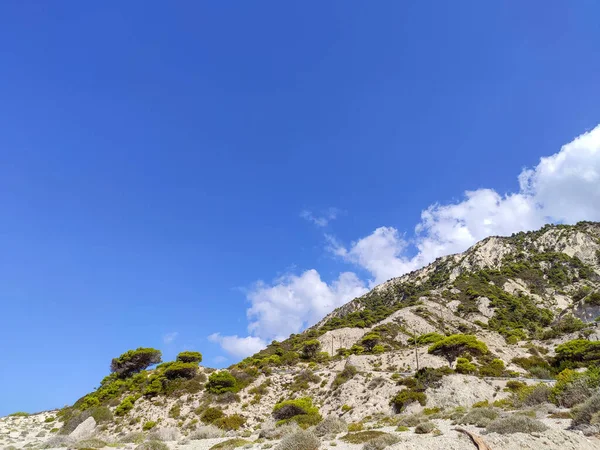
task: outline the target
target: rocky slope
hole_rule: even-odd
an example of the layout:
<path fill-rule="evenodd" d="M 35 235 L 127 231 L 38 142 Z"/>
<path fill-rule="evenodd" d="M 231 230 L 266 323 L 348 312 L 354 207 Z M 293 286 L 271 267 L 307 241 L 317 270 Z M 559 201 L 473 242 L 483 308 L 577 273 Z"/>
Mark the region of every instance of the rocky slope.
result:
<path fill-rule="evenodd" d="M 163 376 L 168 367 L 143 372 L 125 381 L 107 377 L 98 391 L 83 398 L 71 408 L 35 416 L 2 418 L 0 422 L 0 446 L 26 447 L 73 445 L 63 439 L 48 443 L 48 435 L 65 435 L 86 419 L 93 435 L 111 443 L 133 432 L 164 430 L 176 441 L 188 438 L 207 420 L 206 411 L 215 407 L 229 420 L 213 421 L 231 435 L 242 435 L 255 442 L 261 429 L 271 422 L 275 405 L 283 400 L 310 396 L 323 417 L 336 416 L 357 427 L 393 430 L 410 414 L 435 422 L 436 433 L 414 434 L 414 425 L 401 435 L 402 448 L 468 448 L 469 440 L 450 425 L 476 403 L 494 406 L 501 417 L 527 408 L 533 387 L 541 382 L 549 392 L 530 413 L 545 423 L 549 430 L 522 435 L 490 433 L 484 437 L 497 448 L 531 448 L 543 444 L 550 448 L 600 448 L 600 441 L 592 436 L 600 431 L 594 423 L 586 423 L 585 433 L 564 430 L 572 426 L 567 407 L 553 388 L 557 374 L 567 367 L 584 369 L 600 364 L 600 359 L 566 356 L 559 345 L 576 340 L 594 342 L 600 340 L 596 319 L 600 316 L 600 223 L 583 222 L 573 226 L 547 226 L 535 232 L 487 238 L 465 252 L 440 258 L 425 268 L 385 282 L 367 294 L 340 307 L 307 331 L 271 345 L 229 369 L 236 385 L 222 392 L 207 392 L 204 385 L 215 371 L 200 367 L 190 376 L 174 379 Z M 453 335 L 472 336 L 484 347 L 464 347 L 454 356 L 447 346 L 436 352 L 431 346 Z M 414 397 L 407 401 L 392 401 L 401 391 Z M 463 426 L 480 434 L 485 431 L 469 423 Z M 331 442 L 353 447 L 336 437 Z M 259 441 L 254 447 L 268 448 L 265 443 Z M 591 395 L 599 388 L 590 382 Z M 131 407 L 122 407 L 129 395 Z M 92 414 L 102 408 L 102 417 Z M 45 422 L 56 415 L 60 420 Z"/>

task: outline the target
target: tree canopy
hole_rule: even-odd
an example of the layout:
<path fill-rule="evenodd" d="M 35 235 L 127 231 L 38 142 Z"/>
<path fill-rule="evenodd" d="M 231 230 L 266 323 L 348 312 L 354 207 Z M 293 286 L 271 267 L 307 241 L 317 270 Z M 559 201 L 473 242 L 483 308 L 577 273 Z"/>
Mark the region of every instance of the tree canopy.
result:
<path fill-rule="evenodd" d="M 130 350 L 124 353 L 117 358 L 113 358 L 110 366 L 111 372 L 115 373 L 122 378 L 126 378 L 145 369 L 151 365 L 160 363 L 162 355 L 161 351 L 153 348 L 144 348 L 140 347 L 135 350 Z"/>

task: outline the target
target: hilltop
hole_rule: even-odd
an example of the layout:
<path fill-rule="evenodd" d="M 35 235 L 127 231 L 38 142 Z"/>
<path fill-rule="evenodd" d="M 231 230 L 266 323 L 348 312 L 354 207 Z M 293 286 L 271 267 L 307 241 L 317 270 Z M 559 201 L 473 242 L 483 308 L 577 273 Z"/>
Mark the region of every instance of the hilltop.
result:
<path fill-rule="evenodd" d="M 463 253 L 442 257 L 426 267 L 385 282 L 327 315 L 312 327 L 281 342 L 272 342 L 267 348 L 221 372 L 200 365 L 203 356 L 197 352 L 181 352 L 176 361 L 162 363 L 160 351 L 144 348 L 130 351 L 113 360 L 110 374 L 101 381 L 99 388 L 65 409 L 29 416 L 22 415 L 0 419 L 0 445 L 39 448 L 75 446 L 97 448 L 113 443 L 131 447 L 134 443 L 164 441 L 202 449 L 238 436 L 239 442 L 227 444 L 267 448 L 277 443 L 281 450 L 314 450 L 316 440 L 300 448 L 279 440 L 285 435 L 296 436 L 298 428 L 307 428 L 317 435 L 322 445 L 348 446 L 366 442 L 369 450 L 379 450 L 399 439 L 403 448 L 476 448 L 456 425 L 481 436 L 493 448 L 524 448 L 542 443 L 548 448 L 600 448 L 600 381 L 600 223 L 582 222 L 575 225 L 548 225 L 539 230 L 505 237 L 488 237 Z"/>

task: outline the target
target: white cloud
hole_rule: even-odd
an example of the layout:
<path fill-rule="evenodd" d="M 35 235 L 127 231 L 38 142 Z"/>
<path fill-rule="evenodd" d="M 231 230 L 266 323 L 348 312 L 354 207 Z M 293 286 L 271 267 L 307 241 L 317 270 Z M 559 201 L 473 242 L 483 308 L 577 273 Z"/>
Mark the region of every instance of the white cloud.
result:
<path fill-rule="evenodd" d="M 323 214 L 324 215 L 316 216 L 310 211 L 306 210 L 301 211 L 300 216 L 301 217 L 313 223 L 319 227 L 324 227 L 328 225 L 331 221 L 336 219 L 340 213 L 339 209 L 333 207 L 329 207 Z"/>
<path fill-rule="evenodd" d="M 217 333 L 209 336 L 209 340 L 220 344 L 223 349 L 232 355 L 242 357 L 250 355 L 263 348 L 273 339 L 282 340 L 292 333 L 297 333 L 314 324 L 332 310 L 367 291 L 365 284 L 354 273 L 344 272 L 330 284 L 323 281 L 317 271 L 313 269 L 306 271 L 300 275 L 288 274 L 278 279 L 272 284 L 257 282 L 247 295 L 251 305 L 247 311 L 249 321 L 248 330 L 251 335 L 246 337 L 230 336 L 222 336 Z"/>
<path fill-rule="evenodd" d="M 502 195 L 491 189 L 481 189 L 466 192 L 464 200 L 458 203 L 443 205 L 433 204 L 422 212 L 421 221 L 415 228 L 415 236 L 410 242 L 418 252 L 409 258 L 403 254 L 409 243 L 400 237 L 396 229 L 389 227 L 378 228 L 371 234 L 355 242 L 348 249 L 337 243 L 329 248 L 333 253 L 368 270 L 373 276 L 376 283 L 421 267 L 444 255 L 463 251 L 478 241 L 491 235 L 508 235 L 519 231 L 536 229 L 549 222 L 574 223 L 581 220 L 600 220 L 600 125 L 594 129 L 562 147 L 558 153 L 542 159 L 535 168 L 522 171 L 518 178 L 520 188 L 517 193 Z"/>
<path fill-rule="evenodd" d="M 167 344 L 171 344 L 177 337 L 179 333 L 177 332 L 171 332 L 163 335 L 163 343 L 169 345 Z"/>
<path fill-rule="evenodd" d="M 372 278 L 367 284 L 352 272 L 343 272 L 334 282 L 326 283 L 315 269 L 308 270 L 300 275 L 288 274 L 271 284 L 259 282 L 246 295 L 251 304 L 247 311 L 249 337 L 211 335 L 211 341 L 219 343 L 229 353 L 235 356 L 248 356 L 263 347 L 271 340 L 287 337 L 291 333 L 297 333 L 316 322 L 333 309 L 366 292 L 368 287 L 424 266 L 440 256 L 463 251 L 478 241 L 490 235 L 509 235 L 514 232 L 535 229 L 549 222 L 573 223 L 582 220 L 600 220 L 600 125 L 562 147 L 558 153 L 542 159 L 536 167 L 521 171 L 518 192 L 503 195 L 491 189 L 481 189 L 465 192 L 464 199 L 457 203 L 431 205 L 423 211 L 412 237 L 407 238 L 394 227 L 379 227 L 367 236 L 353 242 L 347 248 L 330 235 L 326 235 L 328 250 L 339 257 L 368 271 Z M 304 211 L 301 216 L 321 227 L 326 226 L 338 212 L 316 218 L 310 211 Z"/>
<path fill-rule="evenodd" d="M 223 336 L 219 333 L 214 333 L 208 336 L 209 341 L 217 343 L 228 353 L 236 357 L 243 358 L 253 354 L 265 347 L 267 343 L 260 338 L 254 336 L 240 337 L 236 335 L 230 336 Z"/>

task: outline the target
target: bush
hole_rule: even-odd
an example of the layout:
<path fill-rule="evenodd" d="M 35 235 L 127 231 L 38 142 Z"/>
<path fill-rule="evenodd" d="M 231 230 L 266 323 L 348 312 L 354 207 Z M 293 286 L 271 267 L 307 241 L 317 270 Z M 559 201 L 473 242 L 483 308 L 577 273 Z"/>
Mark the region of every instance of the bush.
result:
<path fill-rule="evenodd" d="M 413 338 L 409 338 L 408 341 L 409 344 L 414 345 L 415 343 L 419 345 L 426 345 L 433 344 L 444 339 L 444 336 L 440 334 L 435 332 L 430 332 L 432 333 L 427 333 L 419 336 L 415 339 Z"/>
<path fill-rule="evenodd" d="M 534 406 L 549 402 L 550 400 L 552 389 L 542 382 L 534 386 L 529 386 L 521 389 L 519 393 L 519 397 L 524 406 Z"/>
<path fill-rule="evenodd" d="M 67 419 L 62 427 L 59 432 L 60 435 L 67 435 L 76 429 L 78 425 L 85 421 L 87 418 L 91 417 L 91 413 L 89 409 L 88 411 L 81 412 L 76 411 Z"/>
<path fill-rule="evenodd" d="M 353 432 L 362 431 L 364 427 L 364 424 L 361 422 L 356 422 L 354 423 L 350 423 L 348 426 L 348 432 Z"/>
<path fill-rule="evenodd" d="M 398 436 L 391 434 L 386 434 L 375 438 L 365 443 L 362 450 L 382 450 L 387 447 L 395 444 L 401 440 Z"/>
<path fill-rule="evenodd" d="M 357 368 L 352 365 L 347 363 L 342 371 L 336 375 L 332 384 L 334 388 L 337 388 L 355 376 L 357 372 Z"/>
<path fill-rule="evenodd" d="M 122 416 L 128 413 L 134 407 L 134 403 L 137 399 L 133 396 L 128 396 L 116 407 L 115 411 L 115 415 Z"/>
<path fill-rule="evenodd" d="M 326 435 L 335 435 L 339 433 L 346 432 L 349 428 L 345 420 L 333 416 L 329 416 L 325 418 L 315 427 L 314 432 L 318 437 L 322 437 Z"/>
<path fill-rule="evenodd" d="M 187 379 L 191 379 L 195 377 L 198 371 L 198 362 L 185 363 L 187 362 L 174 362 L 164 369 L 164 375 L 167 379 L 171 380 L 179 378 Z"/>
<path fill-rule="evenodd" d="M 148 421 L 144 423 L 142 427 L 143 430 L 146 431 L 150 430 L 156 426 L 158 424 L 154 421 Z"/>
<path fill-rule="evenodd" d="M 208 450 L 232 450 L 236 448 L 245 446 L 252 443 L 244 439 L 238 438 L 233 438 L 214 445 Z"/>
<path fill-rule="evenodd" d="M 21 411 L 17 411 L 19 412 L 12 413 L 7 416 L 10 417 L 26 417 L 30 416 L 30 414 L 26 412 Z"/>
<path fill-rule="evenodd" d="M 44 449 L 48 449 L 59 448 L 63 447 L 67 448 L 72 446 L 74 441 L 72 437 L 60 435 L 58 436 L 54 436 L 41 445 L 39 448 Z"/>
<path fill-rule="evenodd" d="M 217 427 L 224 430 L 228 431 L 233 430 L 237 430 L 245 424 L 246 419 L 240 415 L 234 414 L 229 416 L 225 416 L 215 420 L 212 424 Z"/>
<path fill-rule="evenodd" d="M 210 424 L 217 420 L 218 419 L 222 418 L 224 415 L 223 411 L 220 409 L 212 407 L 205 409 L 200 418 L 201 421 L 206 424 Z"/>
<path fill-rule="evenodd" d="M 589 369 L 585 372 L 581 373 L 570 369 L 566 369 L 557 376 L 557 381 L 552 390 L 552 399 L 561 406 L 570 408 L 587 400 L 596 390 L 600 385 L 600 369 Z"/>
<path fill-rule="evenodd" d="M 219 403 L 220 404 L 230 404 L 240 402 L 240 397 L 238 394 L 231 392 L 228 391 L 217 396 L 215 400 L 215 402 Z"/>
<path fill-rule="evenodd" d="M 500 359 L 494 359 L 488 364 L 483 365 L 479 368 L 479 372 L 481 376 L 496 377 L 500 377 L 503 375 L 505 368 L 504 362 Z"/>
<path fill-rule="evenodd" d="M 542 432 L 546 430 L 547 426 L 535 419 L 524 415 L 513 414 L 511 415 L 497 419 L 489 423 L 486 428 L 488 432 L 495 432 L 500 434 L 525 433 Z"/>
<path fill-rule="evenodd" d="M 436 428 L 435 424 L 429 421 L 425 421 L 418 424 L 415 428 L 415 433 L 418 434 L 427 434 L 433 432 Z"/>
<path fill-rule="evenodd" d="M 199 364 L 202 360 L 202 355 L 200 352 L 190 351 L 184 351 L 186 352 L 182 352 L 177 355 L 176 360 L 177 361 L 185 363 L 195 363 Z"/>
<path fill-rule="evenodd" d="M 141 348 L 141 347 L 135 350 L 129 350 L 111 361 L 111 372 L 115 373 L 120 377 L 125 378 L 143 370 L 152 365 L 160 363 L 162 354 L 161 351 L 151 348 Z"/>
<path fill-rule="evenodd" d="M 73 446 L 77 449 L 99 449 L 109 446 L 106 442 L 101 440 L 97 438 L 92 437 L 92 438 L 85 439 L 78 442 Z"/>
<path fill-rule="evenodd" d="M 159 428 L 149 434 L 148 439 L 158 441 L 175 441 L 179 439 L 181 434 L 177 428 L 171 427 L 165 428 Z"/>
<path fill-rule="evenodd" d="M 596 393 L 595 395 L 586 400 L 583 404 L 576 408 L 572 411 L 573 415 L 571 426 L 573 427 L 584 424 L 590 424 L 593 416 L 599 412 L 600 412 L 600 393 Z"/>
<path fill-rule="evenodd" d="M 295 433 L 285 436 L 275 448 L 275 450 L 317 450 L 320 445 L 320 440 L 312 433 L 308 431 L 302 430 Z"/>
<path fill-rule="evenodd" d="M 207 391 L 216 394 L 221 394 L 225 392 L 237 392 L 236 380 L 234 376 L 229 372 L 223 369 L 223 371 L 215 372 L 209 376 L 209 380 L 206 386 Z"/>
<path fill-rule="evenodd" d="M 561 367 L 585 367 L 600 363 L 600 341 L 589 341 L 582 339 L 576 339 L 560 345 L 556 347 L 556 355 L 555 359 L 557 364 Z"/>
<path fill-rule="evenodd" d="M 169 450 L 169 447 L 165 444 L 164 443 L 159 441 L 152 440 L 150 441 L 144 442 L 136 447 L 135 450 Z"/>
<path fill-rule="evenodd" d="M 132 432 L 125 435 L 119 439 L 119 442 L 124 443 L 140 443 L 144 441 L 145 437 L 144 433 L 140 432 Z"/>
<path fill-rule="evenodd" d="M 217 438 L 222 437 L 224 433 L 221 429 L 213 425 L 208 425 L 200 427 L 192 433 L 190 434 L 189 439 L 194 440 L 199 440 Z"/>
<path fill-rule="evenodd" d="M 106 422 L 110 422 L 114 419 L 112 412 L 108 407 L 104 406 L 98 406 L 90 409 L 89 412 L 90 414 L 98 424 Z"/>
<path fill-rule="evenodd" d="M 297 399 L 284 401 L 276 404 L 272 413 L 274 418 L 279 421 L 287 421 L 292 420 L 296 422 L 301 426 L 306 425 L 312 425 L 318 423 L 321 419 L 318 408 L 313 405 L 312 398 L 307 397 Z"/>
<path fill-rule="evenodd" d="M 457 372 L 461 374 L 472 374 L 476 372 L 477 372 L 477 366 L 471 362 L 466 358 L 463 358 L 459 357 L 456 361 L 456 369 L 455 367 L 456 372 Z"/>
<path fill-rule="evenodd" d="M 498 412 L 491 408 L 482 407 L 484 408 L 477 408 L 473 409 L 463 417 L 456 422 L 462 424 L 467 424 L 474 425 L 481 428 L 485 427 L 492 421 L 498 417 Z"/>
<path fill-rule="evenodd" d="M 314 339 L 313 340 L 309 340 L 304 343 L 302 347 L 302 357 L 306 359 L 313 359 L 319 352 L 321 348 L 321 344 L 318 340 Z"/>
<path fill-rule="evenodd" d="M 367 334 L 361 339 L 360 344 L 367 352 L 372 352 L 373 348 L 378 344 L 381 339 L 381 337 L 378 333 L 374 332 L 372 332 Z"/>
<path fill-rule="evenodd" d="M 427 398 L 425 393 L 423 392 L 414 391 L 410 389 L 404 389 L 396 394 L 389 403 L 393 406 L 396 413 L 400 413 L 405 409 L 407 405 L 416 401 L 423 407 L 426 403 Z"/>
<path fill-rule="evenodd" d="M 352 444 L 363 444 L 373 439 L 389 434 L 381 431 L 372 430 L 367 431 L 363 431 L 354 433 L 349 433 L 341 437 L 342 441 Z"/>
<path fill-rule="evenodd" d="M 259 438 L 278 439 L 290 434 L 297 433 L 300 429 L 299 425 L 295 422 L 286 423 L 279 426 L 273 420 L 269 420 L 262 425 L 259 435 Z"/>
<path fill-rule="evenodd" d="M 456 334 L 447 337 L 435 343 L 428 348 L 428 353 L 445 357 L 450 365 L 459 355 L 468 354 L 475 356 L 479 356 L 488 353 L 488 349 L 485 343 L 477 340 L 474 335 Z"/>

